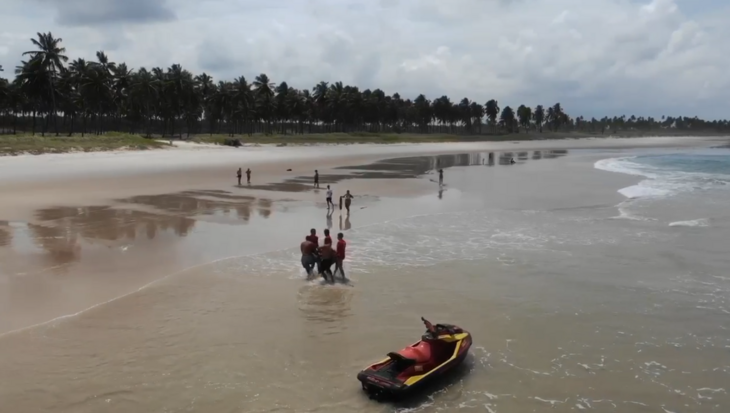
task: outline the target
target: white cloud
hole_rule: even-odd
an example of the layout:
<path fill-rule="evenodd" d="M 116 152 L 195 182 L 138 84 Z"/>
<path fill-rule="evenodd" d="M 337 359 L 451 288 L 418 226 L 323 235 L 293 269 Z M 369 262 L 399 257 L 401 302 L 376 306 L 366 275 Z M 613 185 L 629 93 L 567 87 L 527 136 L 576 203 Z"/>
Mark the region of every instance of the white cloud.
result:
<path fill-rule="evenodd" d="M 310 88 L 320 80 L 350 83 L 412 98 L 422 92 L 432 99 L 447 93 L 455 102 L 466 96 L 482 103 L 494 97 L 503 105 L 562 103 L 571 114 L 591 115 L 632 113 L 645 115 L 682 114 L 712 118 L 727 117 L 725 100 L 730 90 L 730 47 L 725 41 L 730 34 L 730 8 L 688 9 L 684 0 L 656 0 L 649 2 L 622 0 L 283 0 L 134 1 L 104 0 L 73 15 L 75 5 L 92 4 L 75 0 L 58 12 L 45 0 L 5 0 L 12 3 L 0 18 L 0 62 L 9 72 L 19 61 L 21 52 L 30 48 L 29 38 L 37 31 L 50 31 L 62 38 L 70 56 L 92 58 L 95 51 L 105 48 L 112 59 L 136 67 L 169 66 L 176 62 L 195 72 L 205 71 L 217 78 L 252 77 L 264 71 L 276 82 L 284 80 L 296 88 Z M 118 12 L 121 3 L 128 9 Z"/>

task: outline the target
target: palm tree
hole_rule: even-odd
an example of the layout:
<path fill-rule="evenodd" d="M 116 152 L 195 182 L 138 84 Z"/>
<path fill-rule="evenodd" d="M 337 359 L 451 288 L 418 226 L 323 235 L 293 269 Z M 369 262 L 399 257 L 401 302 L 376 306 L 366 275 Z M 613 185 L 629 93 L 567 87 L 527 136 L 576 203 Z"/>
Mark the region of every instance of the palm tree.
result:
<path fill-rule="evenodd" d="M 45 33 L 37 32 L 38 39 L 31 39 L 31 41 L 37 48 L 37 50 L 27 51 L 22 55 L 29 55 L 32 60 L 38 60 L 42 70 L 38 74 L 43 73 L 47 77 L 49 85 L 48 89 L 51 99 L 52 116 L 54 117 L 54 126 L 57 137 L 59 134 L 56 113 L 56 99 L 55 80 L 57 73 L 64 70 L 63 63 L 68 62 L 68 58 L 65 54 L 67 49 L 59 45 L 63 42 L 61 38 L 54 38 L 51 32 Z"/>
<path fill-rule="evenodd" d="M 520 125 L 524 128 L 526 133 L 529 131 L 530 123 L 532 119 L 532 109 L 524 105 L 520 105 L 517 111 L 517 115 Z"/>
<path fill-rule="evenodd" d="M 496 129 L 496 123 L 497 117 L 500 113 L 500 109 L 497 101 L 492 99 L 487 102 L 485 106 L 486 115 L 489 120 L 490 127 L 491 125 L 494 131 Z"/>
<path fill-rule="evenodd" d="M 537 105 L 533 113 L 533 119 L 538 130 L 540 134 L 541 133 L 543 132 L 543 126 L 545 119 L 545 111 L 542 105 Z"/>
<path fill-rule="evenodd" d="M 545 124 L 553 131 L 613 132 L 662 130 L 682 133 L 704 130 L 719 133 L 730 133 L 730 122 L 726 120 L 705 121 L 694 117 L 677 116 L 647 117 L 638 115 L 614 116 L 586 119 L 580 116 L 571 118 L 559 103 L 544 109 L 541 104 L 533 109 L 521 104 L 515 112 L 508 106 L 502 111 L 494 98 L 481 105 L 468 97 L 454 102 L 449 96 L 431 97 L 421 94 L 412 99 L 396 93 L 388 94 L 377 88 L 361 90 L 358 86 L 337 82 L 322 81 L 312 87 L 299 89 L 285 81 L 275 84 L 263 73 L 250 82 L 241 76 L 233 80 L 216 81 L 205 73 L 194 75 L 176 63 L 165 67 L 132 69 L 122 62 L 115 62 L 102 50 L 89 59 L 77 59 L 64 69 L 67 60 L 61 39 L 56 39 L 49 33 L 38 33 L 37 39 L 32 39 L 34 50 L 25 53 L 29 58 L 17 66 L 14 80 L 0 80 L 0 130 L 9 131 L 11 121 L 13 131 L 36 131 L 36 118 L 40 115 L 43 121 L 41 133 L 47 132 L 52 116 L 56 132 L 87 134 L 87 123 L 96 134 L 114 131 L 140 132 L 149 137 L 156 135 L 188 136 L 194 133 L 267 134 L 354 132 L 481 134 L 485 116 L 491 133 L 528 131 L 533 127 L 540 132 Z"/>
<path fill-rule="evenodd" d="M 501 111 L 500 121 L 501 125 L 506 129 L 508 133 L 513 133 L 514 129 L 515 122 L 515 114 L 511 107 L 507 106 Z"/>

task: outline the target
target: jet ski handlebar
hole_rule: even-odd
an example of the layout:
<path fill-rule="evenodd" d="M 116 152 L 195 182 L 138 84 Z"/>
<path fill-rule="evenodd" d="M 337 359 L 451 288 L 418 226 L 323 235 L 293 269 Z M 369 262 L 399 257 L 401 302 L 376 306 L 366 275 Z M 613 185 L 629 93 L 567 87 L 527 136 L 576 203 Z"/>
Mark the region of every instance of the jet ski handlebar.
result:
<path fill-rule="evenodd" d="M 437 334 L 442 333 L 453 334 L 457 332 L 454 326 L 439 324 L 435 324 L 435 325 L 431 323 L 427 320 L 421 316 L 421 319 L 424 323 L 426 327 L 428 332 L 434 334 L 439 335 Z"/>

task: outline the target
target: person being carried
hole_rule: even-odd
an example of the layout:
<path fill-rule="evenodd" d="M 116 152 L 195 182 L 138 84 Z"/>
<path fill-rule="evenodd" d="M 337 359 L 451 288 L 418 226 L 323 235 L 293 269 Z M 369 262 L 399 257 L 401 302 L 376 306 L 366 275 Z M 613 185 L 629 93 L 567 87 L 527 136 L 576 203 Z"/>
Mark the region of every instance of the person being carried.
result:
<path fill-rule="evenodd" d="M 300 244 L 301 258 L 301 263 L 306 272 L 308 276 L 313 276 L 313 269 L 316 264 L 316 250 L 317 248 L 314 243 L 309 240 L 309 236 L 307 236 L 304 241 Z"/>
<path fill-rule="evenodd" d="M 326 238 L 323 246 L 319 248 L 319 252 L 321 259 L 321 265 L 319 271 L 325 280 L 329 282 L 334 282 L 334 276 L 331 270 L 332 265 L 335 263 L 336 254 L 332 247 L 331 238 Z"/>
<path fill-rule="evenodd" d="M 247 178 L 247 184 L 250 184 L 251 182 L 251 172 L 250 168 L 247 168 L 246 174 Z"/>
<path fill-rule="evenodd" d="M 237 173 L 237 177 L 239 187 L 241 185 L 242 173 L 242 169 L 240 168 L 238 168 Z"/>
<path fill-rule="evenodd" d="M 333 275 L 333 279 L 339 269 L 343 280 L 347 280 L 345 273 L 343 265 L 344 260 L 346 256 L 345 252 L 347 243 L 344 239 L 343 233 L 339 232 L 337 235 L 338 242 L 337 240 L 335 259 L 335 269 Z"/>
<path fill-rule="evenodd" d="M 326 199 L 328 211 L 330 209 L 330 205 L 331 206 L 333 210 L 335 206 L 334 205 L 332 201 L 333 193 L 332 188 L 331 190 L 330 185 L 327 185 Z"/>

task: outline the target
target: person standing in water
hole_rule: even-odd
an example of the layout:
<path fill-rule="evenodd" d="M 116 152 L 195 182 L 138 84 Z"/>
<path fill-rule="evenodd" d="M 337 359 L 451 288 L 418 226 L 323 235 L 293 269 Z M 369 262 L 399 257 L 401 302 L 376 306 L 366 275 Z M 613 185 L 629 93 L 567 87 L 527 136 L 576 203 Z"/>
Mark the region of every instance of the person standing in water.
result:
<path fill-rule="evenodd" d="M 316 234 L 316 229 L 312 228 L 311 230 L 310 228 L 310 235 L 306 236 L 306 239 L 311 242 L 316 246 L 314 247 L 319 247 L 318 237 Z"/>
<path fill-rule="evenodd" d="M 346 256 L 345 252 L 347 243 L 344 239 L 343 233 L 339 232 L 337 236 L 338 241 L 336 246 L 335 265 L 335 269 L 333 275 L 333 279 L 339 269 L 342 276 L 343 280 L 346 280 L 346 276 L 344 270 L 343 263 Z"/>
<path fill-rule="evenodd" d="M 314 181 L 314 186 L 315 188 L 319 188 L 319 175 L 318 170 L 315 170 Z"/>
<path fill-rule="evenodd" d="M 251 172 L 250 168 L 247 168 L 246 174 L 247 178 L 247 184 L 250 184 L 251 182 Z"/>
<path fill-rule="evenodd" d="M 324 229 L 324 238 L 323 242 L 325 245 L 328 244 L 332 244 L 332 239 L 330 235 L 330 230 L 328 229 Z"/>
<path fill-rule="evenodd" d="M 330 187 L 330 185 L 327 185 L 326 199 L 328 211 L 330 209 L 330 205 L 331 206 L 333 210 L 335 206 L 334 205 L 332 201 L 333 193 L 333 192 Z"/>
<path fill-rule="evenodd" d="M 443 185 L 443 169 L 439 169 L 439 185 Z"/>
<path fill-rule="evenodd" d="M 237 173 L 238 186 L 241 186 L 242 173 L 242 169 L 240 168 L 238 168 Z"/>
<path fill-rule="evenodd" d="M 349 192 L 351 191 L 347 190 L 345 195 L 344 196 L 340 198 L 340 202 L 342 205 L 342 198 L 344 198 L 344 205 L 346 209 L 348 214 L 349 214 L 350 210 L 351 200 L 355 197 Z"/>

